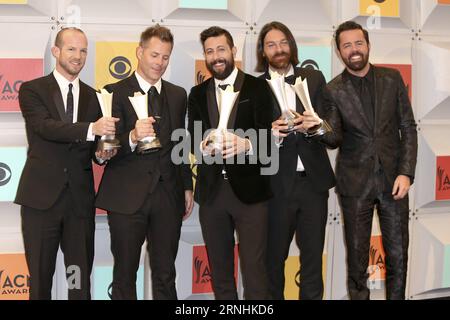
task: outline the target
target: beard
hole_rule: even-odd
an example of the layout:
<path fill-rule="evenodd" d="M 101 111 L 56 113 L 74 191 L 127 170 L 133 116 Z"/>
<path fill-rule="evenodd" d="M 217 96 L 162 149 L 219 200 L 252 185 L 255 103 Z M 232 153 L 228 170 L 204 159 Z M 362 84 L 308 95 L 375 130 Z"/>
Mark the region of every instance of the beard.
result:
<path fill-rule="evenodd" d="M 276 69 L 285 69 L 289 66 L 290 62 L 290 58 L 291 58 L 290 54 L 289 54 L 285 52 L 281 52 L 276 54 L 268 60 L 269 64 L 269 65 Z"/>
<path fill-rule="evenodd" d="M 232 56 L 230 60 L 229 60 L 222 58 L 217 59 L 209 63 L 207 61 L 206 66 L 208 70 L 213 76 L 215 78 L 219 80 L 223 80 L 227 78 L 233 71 L 235 66 L 234 59 Z M 225 66 L 223 70 L 224 71 L 218 71 L 214 70 L 214 65 L 217 63 L 223 63 Z"/>
<path fill-rule="evenodd" d="M 347 67 L 351 70 L 357 72 L 362 70 L 365 68 L 369 61 L 369 53 L 365 54 L 362 53 L 358 51 L 351 54 L 347 59 L 343 59 L 344 62 Z M 351 58 L 358 55 L 361 56 L 361 60 L 357 61 L 352 61 Z"/>
<path fill-rule="evenodd" d="M 59 61 L 59 64 L 64 71 L 73 76 L 77 76 L 81 71 L 81 70 L 85 64 L 80 61 L 79 60 L 80 64 L 78 65 L 73 65 L 69 62 L 71 61 Z"/>

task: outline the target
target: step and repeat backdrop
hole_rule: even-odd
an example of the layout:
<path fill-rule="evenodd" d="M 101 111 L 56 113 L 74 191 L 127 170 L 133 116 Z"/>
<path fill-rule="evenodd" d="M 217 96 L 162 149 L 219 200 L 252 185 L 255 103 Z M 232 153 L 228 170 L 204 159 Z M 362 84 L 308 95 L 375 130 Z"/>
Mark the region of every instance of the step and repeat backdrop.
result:
<path fill-rule="evenodd" d="M 29 277 L 23 251 L 19 206 L 13 204 L 19 178 L 25 162 L 27 145 L 23 120 L 18 103 L 18 91 L 22 82 L 50 73 L 55 65 L 50 50 L 57 31 L 64 26 L 78 26 L 86 32 L 89 40 L 88 59 L 80 78 L 96 89 L 129 76 L 136 67 L 135 49 L 141 32 L 148 26 L 159 23 L 170 28 L 176 38 L 170 64 L 163 78 L 189 89 L 210 76 L 205 68 L 199 36 L 200 32 L 211 25 L 219 25 L 232 32 L 237 48 L 237 63 L 244 71 L 253 74 L 256 63 L 256 43 L 259 31 L 266 22 L 277 20 L 286 24 L 292 31 L 299 47 L 300 65 L 321 70 L 328 81 L 341 72 L 343 67 L 336 54 L 332 37 L 335 28 L 343 21 L 353 19 L 369 29 L 372 44 L 371 63 L 399 69 L 407 85 L 418 125 L 419 150 L 415 184 L 410 193 L 410 250 L 407 298 L 416 299 L 450 296 L 450 26 L 450 0 L 232 0 L 128 0 L 0 0 L 0 284 L 0 299 L 28 299 Z M 213 299 L 209 266 L 200 228 L 197 204 L 192 215 L 183 225 L 176 264 L 178 295 L 180 299 Z M 345 251 L 342 219 L 333 189 L 329 201 L 329 215 L 323 259 L 323 270 L 326 299 L 347 299 Z M 96 252 L 92 277 L 93 299 L 110 299 L 113 260 L 105 212 L 97 211 Z M 369 284 L 374 299 L 384 299 L 385 259 L 378 220 L 374 218 L 370 251 Z M 286 298 L 297 299 L 299 275 L 298 249 L 293 242 L 286 265 Z M 138 299 L 151 299 L 150 269 L 143 249 L 138 278 Z M 65 272 L 60 253 L 54 280 L 53 298 L 66 299 Z M 236 246 L 235 273 L 242 297 L 240 272 Z M 95 167 L 97 186 L 102 174 L 102 167 Z M 334 164 L 335 152 L 329 152 Z"/>

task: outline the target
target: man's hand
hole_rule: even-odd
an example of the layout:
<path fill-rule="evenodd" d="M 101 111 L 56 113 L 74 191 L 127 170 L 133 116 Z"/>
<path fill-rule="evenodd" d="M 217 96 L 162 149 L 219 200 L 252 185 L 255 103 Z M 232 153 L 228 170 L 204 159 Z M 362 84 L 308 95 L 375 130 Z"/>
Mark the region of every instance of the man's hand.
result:
<path fill-rule="evenodd" d="M 211 140 L 211 135 L 216 134 L 218 133 L 213 130 L 208 135 L 202 142 L 201 145 L 203 155 L 209 155 L 214 156 L 216 151 L 215 145 Z"/>
<path fill-rule="evenodd" d="M 193 208 L 194 205 L 193 194 L 192 190 L 185 190 L 185 212 L 183 216 L 183 220 L 185 220 L 191 215 Z"/>
<path fill-rule="evenodd" d="M 112 149 L 114 150 L 97 150 L 95 153 L 96 158 L 104 162 L 109 160 L 117 154 L 117 149 Z"/>
<path fill-rule="evenodd" d="M 303 121 L 301 124 L 299 132 L 305 133 L 310 129 L 316 126 L 321 124 L 322 121 L 316 113 L 311 111 L 305 111 L 303 114 Z"/>
<path fill-rule="evenodd" d="M 234 134 L 227 132 L 224 137 L 224 140 L 222 152 L 222 156 L 225 160 L 226 159 L 230 158 L 238 154 L 249 151 L 250 149 L 250 142 L 248 139 L 242 138 Z"/>
<path fill-rule="evenodd" d="M 404 198 L 408 193 L 410 186 L 411 182 L 409 177 L 405 175 L 398 175 L 395 181 L 393 188 L 392 193 L 394 200 L 399 200 Z"/>
<path fill-rule="evenodd" d="M 115 133 L 115 123 L 119 121 L 120 120 L 119 118 L 109 117 L 103 117 L 99 119 L 94 123 L 93 122 L 92 130 L 93 134 L 98 136 L 109 135 L 114 135 Z"/>
<path fill-rule="evenodd" d="M 273 122 L 272 123 L 272 134 L 276 137 L 280 139 L 281 139 L 287 136 L 288 135 L 280 131 L 286 131 L 288 128 L 288 121 L 281 117 L 280 118 Z"/>
<path fill-rule="evenodd" d="M 132 142 L 136 144 L 139 141 L 146 137 L 156 136 L 155 135 L 155 131 L 153 127 L 153 123 L 155 123 L 155 119 L 153 117 L 149 117 L 149 118 L 142 119 L 136 121 L 135 127 L 131 132 L 131 138 Z"/>

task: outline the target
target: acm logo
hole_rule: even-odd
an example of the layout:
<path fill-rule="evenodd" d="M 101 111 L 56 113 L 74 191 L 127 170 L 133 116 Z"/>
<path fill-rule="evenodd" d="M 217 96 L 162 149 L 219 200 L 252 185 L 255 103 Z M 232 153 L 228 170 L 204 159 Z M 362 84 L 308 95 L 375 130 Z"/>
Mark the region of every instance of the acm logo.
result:
<path fill-rule="evenodd" d="M 210 269 L 208 264 L 203 260 L 197 256 L 194 259 L 195 280 L 196 285 L 197 284 L 202 284 L 209 283 L 211 280 L 211 274 Z"/>
<path fill-rule="evenodd" d="M 18 100 L 18 94 L 21 84 L 25 81 L 21 80 L 15 80 L 11 81 L 11 82 L 6 79 L 4 81 L 4 75 L 0 75 L 0 100 L 3 101 L 14 101 Z"/>
<path fill-rule="evenodd" d="M 438 184 L 438 191 L 443 191 L 450 190 L 450 181 L 448 173 L 446 173 L 445 169 L 439 166 L 437 170 Z M 1 179 L 1 175 L 0 177 Z"/>
<path fill-rule="evenodd" d="M 0 296 L 17 295 L 21 295 L 30 293 L 29 292 L 30 280 L 30 276 L 25 274 L 9 274 L 4 270 L 0 270 Z"/>

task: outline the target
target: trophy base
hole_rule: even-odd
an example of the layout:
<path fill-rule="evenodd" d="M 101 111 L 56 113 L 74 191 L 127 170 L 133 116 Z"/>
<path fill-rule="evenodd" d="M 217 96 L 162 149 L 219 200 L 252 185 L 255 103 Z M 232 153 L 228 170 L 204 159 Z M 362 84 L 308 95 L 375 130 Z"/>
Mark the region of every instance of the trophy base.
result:
<path fill-rule="evenodd" d="M 305 133 L 305 136 L 308 137 L 321 136 L 327 133 L 332 131 L 332 129 L 330 125 L 324 120 L 322 123 L 312 128 Z"/>
<path fill-rule="evenodd" d="M 104 151 L 109 151 L 117 149 L 121 147 L 120 143 L 118 139 L 104 140 L 100 139 L 98 143 L 98 149 Z"/>
<path fill-rule="evenodd" d="M 153 153 L 159 151 L 162 147 L 161 143 L 160 143 L 159 139 L 156 138 L 151 141 L 139 141 L 137 147 L 137 153 L 141 155 Z"/>
<path fill-rule="evenodd" d="M 288 126 L 287 130 L 280 130 L 281 133 L 289 135 L 290 134 L 295 132 L 295 125 L 293 117 L 292 119 L 285 119 L 288 121 L 287 126 Z"/>

